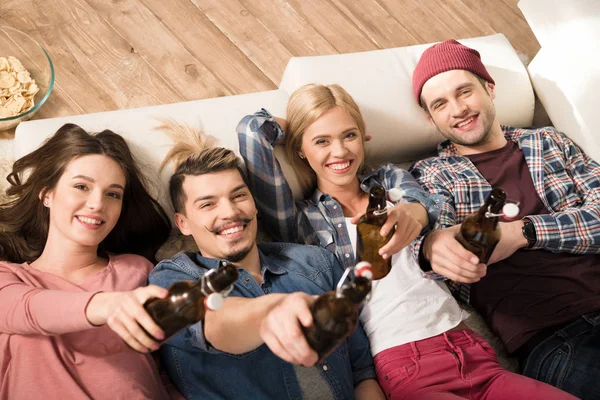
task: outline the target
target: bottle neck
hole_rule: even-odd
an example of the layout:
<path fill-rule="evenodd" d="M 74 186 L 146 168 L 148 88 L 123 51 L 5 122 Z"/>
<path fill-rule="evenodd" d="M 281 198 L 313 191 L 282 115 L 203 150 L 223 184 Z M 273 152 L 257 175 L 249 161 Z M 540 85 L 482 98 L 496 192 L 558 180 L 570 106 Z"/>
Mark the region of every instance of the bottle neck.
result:
<path fill-rule="evenodd" d="M 226 264 L 221 266 L 213 272 L 204 275 L 197 284 L 202 286 L 203 290 L 207 295 L 213 293 L 223 291 L 233 284 L 238 279 L 238 272 L 236 267 L 230 264 Z"/>

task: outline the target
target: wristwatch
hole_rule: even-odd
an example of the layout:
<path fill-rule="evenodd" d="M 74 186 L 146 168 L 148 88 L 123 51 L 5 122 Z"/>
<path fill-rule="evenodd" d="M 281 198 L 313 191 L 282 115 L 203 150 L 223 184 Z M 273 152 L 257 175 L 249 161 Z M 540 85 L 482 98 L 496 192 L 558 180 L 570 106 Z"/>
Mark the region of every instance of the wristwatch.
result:
<path fill-rule="evenodd" d="M 535 244 L 537 240 L 536 232 L 535 231 L 535 227 L 531 220 L 525 218 L 524 223 L 522 230 L 522 233 L 525 239 L 527 240 L 528 244 L 525 248 L 532 248 Z"/>

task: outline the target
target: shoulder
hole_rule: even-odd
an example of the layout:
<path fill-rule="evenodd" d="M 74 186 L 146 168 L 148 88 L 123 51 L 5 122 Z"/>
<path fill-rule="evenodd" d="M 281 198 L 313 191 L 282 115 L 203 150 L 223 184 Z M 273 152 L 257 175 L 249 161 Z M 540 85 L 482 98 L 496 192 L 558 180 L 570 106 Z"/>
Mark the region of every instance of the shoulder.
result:
<path fill-rule="evenodd" d="M 342 268 L 337 265 L 337 259 L 333 253 L 319 246 L 289 243 L 265 243 L 260 245 L 260 249 L 263 254 L 273 260 L 286 264 L 286 268 L 298 271 L 329 272 L 335 267 Z"/>
<path fill-rule="evenodd" d="M 199 279 L 206 271 L 206 269 L 196 263 L 193 259 L 194 253 L 181 252 L 168 259 L 163 260 L 156 265 L 149 275 L 149 282 L 161 286 L 167 286 L 176 281 L 182 280 Z"/>

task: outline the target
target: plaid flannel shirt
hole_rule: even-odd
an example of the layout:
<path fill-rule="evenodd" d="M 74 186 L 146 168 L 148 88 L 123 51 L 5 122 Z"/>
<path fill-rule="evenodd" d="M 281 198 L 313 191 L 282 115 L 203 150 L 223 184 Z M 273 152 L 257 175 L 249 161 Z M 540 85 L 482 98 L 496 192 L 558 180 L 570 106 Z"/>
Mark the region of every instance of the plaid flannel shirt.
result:
<path fill-rule="evenodd" d="M 355 264 L 354 252 L 347 229 L 342 229 L 346 224 L 341 205 L 329 195 L 323 193 L 317 189 L 311 197 L 305 201 L 295 202 L 291 189 L 274 154 L 274 146 L 285 134 L 268 111 L 262 109 L 256 113 L 244 117 L 237 128 L 240 152 L 248 170 L 248 181 L 260 213 L 263 226 L 275 241 L 294 242 L 324 247 L 334 253 L 344 268 Z M 386 189 L 399 188 L 404 191 L 404 202 L 420 202 L 427 210 L 431 227 L 435 223 L 443 200 L 441 196 L 432 195 L 425 191 L 408 172 L 390 163 L 371 173 L 359 176 L 362 190 L 366 192 L 375 184 L 380 184 Z M 425 227 L 423 233 L 430 228 Z"/>
<path fill-rule="evenodd" d="M 585 154 L 572 141 L 552 127 L 533 129 L 520 129 L 502 126 L 506 138 L 516 143 L 523 152 L 537 193 L 551 214 L 526 216 L 535 226 L 537 240 L 532 248 L 579 254 L 600 254 L 600 165 Z M 438 146 L 439 157 L 434 157 L 417 162 L 410 169 L 417 181 L 431 192 L 443 195 L 446 200 L 443 205 L 435 228 L 446 228 L 462 222 L 466 216 L 477 211 L 484 202 L 492 188 L 468 158 L 458 155 L 454 145 L 447 140 Z M 469 302 L 470 285 L 449 281 L 448 285 L 455 296 L 463 302 Z M 413 254 L 417 261 L 424 235 L 413 245 Z M 432 279 L 447 279 L 432 272 L 427 272 Z"/>

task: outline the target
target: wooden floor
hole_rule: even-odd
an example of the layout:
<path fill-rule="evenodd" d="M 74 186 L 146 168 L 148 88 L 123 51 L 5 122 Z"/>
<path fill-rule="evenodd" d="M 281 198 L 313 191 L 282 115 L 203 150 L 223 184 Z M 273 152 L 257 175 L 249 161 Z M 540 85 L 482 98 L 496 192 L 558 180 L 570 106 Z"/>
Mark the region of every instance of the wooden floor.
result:
<path fill-rule="evenodd" d="M 56 68 L 56 84 L 50 99 L 33 118 L 45 118 L 161 104 L 275 89 L 290 57 L 344 53 L 427 43 L 453 38 L 459 39 L 499 33 L 505 34 L 516 50 L 531 59 L 539 49 L 539 45 L 517 6 L 518 0 L 1 0 L 0 5 L 0 23 L 26 32 L 36 39 L 48 50 Z"/>

